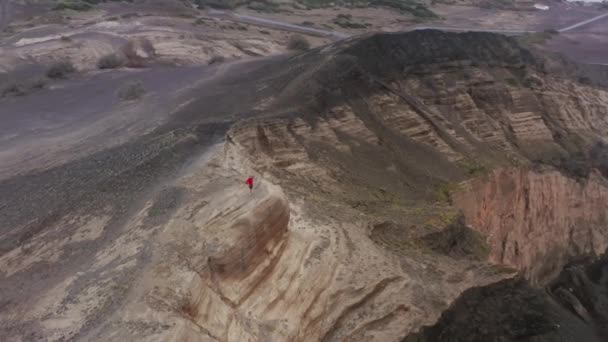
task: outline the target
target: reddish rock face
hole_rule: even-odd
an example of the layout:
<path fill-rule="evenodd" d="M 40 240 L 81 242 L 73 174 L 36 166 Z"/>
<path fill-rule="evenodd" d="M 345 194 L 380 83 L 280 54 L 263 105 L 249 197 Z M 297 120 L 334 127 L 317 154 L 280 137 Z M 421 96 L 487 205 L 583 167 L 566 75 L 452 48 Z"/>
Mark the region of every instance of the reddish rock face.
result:
<path fill-rule="evenodd" d="M 491 248 L 491 261 L 506 264 L 522 270 L 532 283 L 542 283 L 556 275 L 572 256 L 584 254 L 602 254 L 608 245 L 608 231 L 606 227 L 606 214 L 608 210 L 608 187 L 605 179 L 593 173 L 587 180 L 578 181 L 567 177 L 556 171 L 537 172 L 525 169 L 505 169 L 494 171 L 486 177 L 471 182 L 468 189 L 454 196 L 454 204 L 463 210 L 468 223 L 487 236 L 487 240 Z"/>

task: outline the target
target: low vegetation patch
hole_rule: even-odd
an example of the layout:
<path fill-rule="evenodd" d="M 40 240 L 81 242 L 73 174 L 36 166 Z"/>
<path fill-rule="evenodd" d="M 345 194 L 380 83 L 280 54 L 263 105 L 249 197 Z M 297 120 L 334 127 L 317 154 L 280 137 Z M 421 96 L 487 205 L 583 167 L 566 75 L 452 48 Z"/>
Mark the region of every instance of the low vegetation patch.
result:
<path fill-rule="evenodd" d="M 83 1 L 71 0 L 67 0 L 65 1 L 61 1 L 56 4 L 52 9 L 58 11 L 61 10 L 85 11 L 92 9 L 93 7 L 91 4 Z"/>
<path fill-rule="evenodd" d="M 526 34 L 517 39 L 522 43 L 528 45 L 542 45 L 544 44 L 560 33 L 556 30 L 552 29 L 550 30 L 546 30 L 542 32 L 538 32 Z"/>
<path fill-rule="evenodd" d="M 233 0 L 194 0 L 194 3 L 200 8 L 204 8 L 208 7 L 220 9 L 232 9 L 236 7 L 247 3 L 247 1 Z"/>
<path fill-rule="evenodd" d="M 510 10 L 515 10 L 517 7 L 517 2 L 513 0 L 484 0 L 479 3 L 479 7 L 487 9 L 492 9 L 497 10 L 495 9 Z"/>
<path fill-rule="evenodd" d="M 460 162 L 460 165 L 466 170 L 468 175 L 472 177 L 483 175 L 488 173 L 489 169 L 483 164 L 480 162 L 476 160 L 467 159 Z"/>
<path fill-rule="evenodd" d="M 436 197 L 440 202 L 444 202 L 452 204 L 452 194 L 462 189 L 460 183 L 448 182 L 442 182 L 436 186 Z"/>
<path fill-rule="evenodd" d="M 134 12 L 130 13 L 127 13 L 120 15 L 120 18 L 125 19 L 133 18 L 142 16 L 138 13 Z"/>
<path fill-rule="evenodd" d="M 304 5 L 307 8 L 321 8 L 337 6 L 352 7 L 358 8 L 365 7 L 385 7 L 398 10 L 404 13 L 408 13 L 419 18 L 433 18 L 438 17 L 422 3 L 415 0 L 371 0 L 367 1 L 359 0 L 341 0 L 337 1 L 323 0 L 300 0 L 300 3 Z"/>
<path fill-rule="evenodd" d="M 366 28 L 370 24 L 366 24 L 352 21 L 352 16 L 348 14 L 339 14 L 334 18 L 333 22 L 337 25 L 343 28 L 347 28 L 356 29 Z"/>
<path fill-rule="evenodd" d="M 305 51 L 309 49 L 310 49 L 310 44 L 308 40 L 304 37 L 300 35 L 292 35 L 289 39 L 287 44 L 287 48 L 290 50 L 295 51 Z"/>
<path fill-rule="evenodd" d="M 227 60 L 226 59 L 224 56 L 218 55 L 213 55 L 208 62 L 208 65 L 218 64 L 223 63 Z"/>
<path fill-rule="evenodd" d="M 76 70 L 74 66 L 71 62 L 67 61 L 60 61 L 62 62 L 57 62 L 51 65 L 46 74 L 48 78 L 56 79 L 60 79 L 67 78 L 71 74 L 75 72 Z"/>
<path fill-rule="evenodd" d="M 19 96 L 24 96 L 34 91 L 42 89 L 46 86 L 47 80 L 43 78 L 36 79 L 30 80 L 23 82 L 16 82 L 5 87 L 0 93 L 0 97 Z"/>
<path fill-rule="evenodd" d="M 272 13 L 281 11 L 280 6 L 278 3 L 271 0 L 194 0 L 194 3 L 200 8 L 207 8 L 207 7 L 219 9 L 234 9 L 240 6 L 245 6 L 250 9 L 260 12 L 267 12 Z"/>
<path fill-rule="evenodd" d="M 253 1 L 253 2 L 248 3 L 247 8 L 260 12 L 274 13 L 279 12 L 280 12 L 280 8 L 278 4 L 273 2 L 267 1 Z"/>
<path fill-rule="evenodd" d="M 340 0 L 336 1 L 330 0 L 297 0 L 293 4 L 295 8 L 304 9 L 308 9 L 338 7 L 364 8 L 371 7 L 385 7 L 397 10 L 404 13 L 408 13 L 419 18 L 436 18 L 437 16 L 430 10 L 425 5 L 422 1 L 412 0 Z M 209 7 L 219 9 L 234 9 L 240 6 L 245 6 L 250 9 L 260 12 L 267 12 L 271 13 L 275 12 L 288 11 L 281 8 L 279 2 L 268 0 L 194 0 L 194 3 L 200 8 L 204 8 Z"/>
<path fill-rule="evenodd" d="M 111 53 L 101 57 L 98 61 L 97 66 L 100 69 L 112 69 L 122 67 L 125 63 L 125 58 L 115 53 Z"/>
<path fill-rule="evenodd" d="M 124 85 L 119 89 L 117 94 L 119 98 L 125 101 L 131 101 L 139 99 L 144 96 L 146 92 L 144 87 L 142 83 L 138 81 L 134 82 L 130 82 Z"/>
<path fill-rule="evenodd" d="M 2 97 L 13 96 L 22 96 L 26 94 L 25 86 L 21 83 L 13 83 L 13 84 L 6 86 L 2 91 Z"/>
<path fill-rule="evenodd" d="M 183 12 L 184 13 L 179 13 L 177 16 L 181 18 L 191 19 L 195 19 L 196 17 L 197 16 L 193 13 Z"/>
<path fill-rule="evenodd" d="M 196 25 L 205 25 L 207 21 L 207 19 L 203 18 L 197 18 L 194 22 L 193 24 Z"/>
<path fill-rule="evenodd" d="M 466 226 L 464 216 L 459 215 L 454 222 L 450 223 L 444 230 L 432 233 L 422 237 L 420 242 L 435 252 L 459 259 L 465 258 L 482 261 L 488 258 L 490 251 L 489 247 L 485 241 L 484 237 L 478 232 Z"/>

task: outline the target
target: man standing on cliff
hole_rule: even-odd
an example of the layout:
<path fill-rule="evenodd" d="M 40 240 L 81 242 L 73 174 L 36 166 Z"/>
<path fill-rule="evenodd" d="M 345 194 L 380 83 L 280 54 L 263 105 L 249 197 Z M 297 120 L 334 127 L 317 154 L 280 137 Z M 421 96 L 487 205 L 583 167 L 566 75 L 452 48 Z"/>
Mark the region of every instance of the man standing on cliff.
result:
<path fill-rule="evenodd" d="M 252 190 L 254 181 L 254 177 L 253 176 L 249 176 L 246 181 L 246 183 L 248 186 L 250 190 L 251 193 Z"/>

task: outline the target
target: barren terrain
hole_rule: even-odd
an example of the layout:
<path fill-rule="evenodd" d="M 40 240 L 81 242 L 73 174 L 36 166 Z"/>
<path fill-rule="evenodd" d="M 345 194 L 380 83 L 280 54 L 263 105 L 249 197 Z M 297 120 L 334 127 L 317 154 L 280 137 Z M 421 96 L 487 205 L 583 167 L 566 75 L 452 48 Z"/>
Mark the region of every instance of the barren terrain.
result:
<path fill-rule="evenodd" d="M 2 2 L 4 32 L 0 38 L 0 331 L 3 341 L 528 341 L 606 341 L 608 216 L 608 68 L 580 64 L 606 57 L 600 48 L 568 60 L 547 52 L 560 51 L 572 40 L 601 39 L 606 19 L 557 35 L 516 38 L 485 32 L 450 33 L 437 30 L 412 30 L 418 25 L 473 25 L 477 27 L 545 29 L 543 17 L 509 10 L 493 16 L 475 6 L 435 5 L 445 21 L 426 22 L 382 8 L 341 10 L 293 8 L 292 12 L 260 13 L 241 7 L 234 11 L 200 10 L 174 2 L 101 3 L 86 11 L 49 11 L 48 2 Z M 569 25 L 597 15 L 598 9 L 556 3 L 563 16 L 550 24 Z M 327 30 L 322 35 L 277 24 L 244 22 L 233 13 Z M 305 35 L 312 48 L 289 48 L 291 35 Z M 256 181 L 251 192 L 243 182 L 252 175 Z M 370 30 L 397 31 L 407 27 L 411 32 L 364 33 Z M 108 53 L 118 59 L 100 64 Z M 334 23 L 339 11 L 342 27 Z M 353 28 L 355 22 L 370 24 Z"/>

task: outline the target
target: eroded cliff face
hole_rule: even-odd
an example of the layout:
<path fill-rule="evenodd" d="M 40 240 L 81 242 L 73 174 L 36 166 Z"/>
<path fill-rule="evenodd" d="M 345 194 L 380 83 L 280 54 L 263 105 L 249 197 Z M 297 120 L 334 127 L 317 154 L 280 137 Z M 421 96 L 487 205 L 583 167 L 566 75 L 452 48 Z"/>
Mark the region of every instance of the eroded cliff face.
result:
<path fill-rule="evenodd" d="M 468 223 L 484 234 L 491 248 L 490 261 L 508 265 L 518 269 L 534 284 L 544 284 L 555 277 L 569 260 L 580 255 L 601 255 L 608 246 L 607 216 L 608 210 L 608 181 L 597 173 L 591 174 L 589 178 L 577 180 L 566 176 L 554 170 L 537 171 L 526 169 L 502 169 L 463 185 L 466 189 L 454 195 L 454 205 L 462 209 Z"/>

